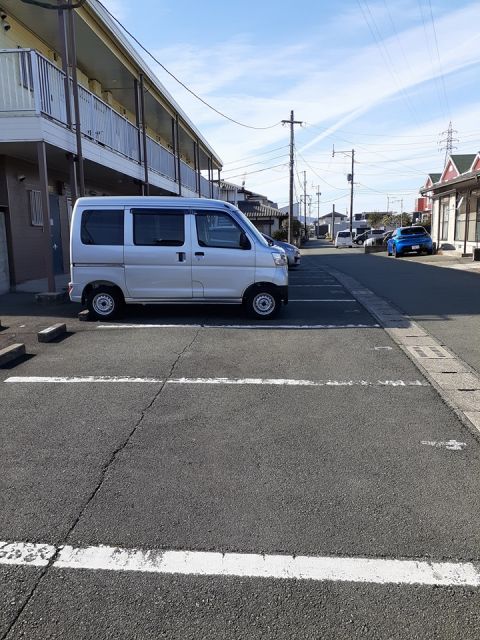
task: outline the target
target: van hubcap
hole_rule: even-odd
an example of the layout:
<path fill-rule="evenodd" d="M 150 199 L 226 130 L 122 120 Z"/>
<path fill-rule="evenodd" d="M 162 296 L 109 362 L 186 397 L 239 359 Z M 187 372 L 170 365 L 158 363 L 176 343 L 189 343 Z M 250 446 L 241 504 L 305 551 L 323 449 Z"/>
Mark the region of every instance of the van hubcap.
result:
<path fill-rule="evenodd" d="M 275 298 L 270 294 L 265 292 L 255 296 L 253 303 L 254 311 L 260 315 L 266 315 L 270 314 L 275 307 L 276 303 Z"/>
<path fill-rule="evenodd" d="M 96 313 L 103 315 L 108 315 L 113 309 L 115 305 L 114 299 L 110 295 L 103 293 L 96 296 L 95 297 L 92 305 Z"/>

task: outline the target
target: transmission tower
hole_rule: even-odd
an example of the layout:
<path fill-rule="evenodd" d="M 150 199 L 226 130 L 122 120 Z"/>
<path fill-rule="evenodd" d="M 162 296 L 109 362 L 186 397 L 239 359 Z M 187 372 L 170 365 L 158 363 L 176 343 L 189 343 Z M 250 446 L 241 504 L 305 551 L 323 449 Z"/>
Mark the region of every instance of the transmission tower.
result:
<path fill-rule="evenodd" d="M 439 141 L 439 151 L 445 151 L 444 164 L 445 165 L 449 156 L 452 152 L 452 150 L 457 148 L 454 144 L 454 142 L 459 142 L 459 139 L 453 136 L 459 132 L 453 129 L 453 127 L 451 120 L 447 129 L 439 134 L 441 137 Z"/>

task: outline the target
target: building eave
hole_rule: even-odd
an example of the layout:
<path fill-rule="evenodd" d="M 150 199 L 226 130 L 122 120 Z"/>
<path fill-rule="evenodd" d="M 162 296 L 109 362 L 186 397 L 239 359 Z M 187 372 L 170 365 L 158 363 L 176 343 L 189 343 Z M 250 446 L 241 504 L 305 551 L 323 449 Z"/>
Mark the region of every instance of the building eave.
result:
<path fill-rule="evenodd" d="M 87 0 L 83 8 L 92 13 L 95 18 L 109 34 L 112 39 L 123 49 L 125 54 L 130 58 L 138 69 L 145 75 L 149 82 L 162 97 L 172 106 L 184 123 L 188 126 L 219 166 L 223 167 L 223 162 L 190 119 L 168 91 L 163 85 L 136 49 L 130 42 L 122 30 L 112 18 L 102 5 L 96 0 Z"/>

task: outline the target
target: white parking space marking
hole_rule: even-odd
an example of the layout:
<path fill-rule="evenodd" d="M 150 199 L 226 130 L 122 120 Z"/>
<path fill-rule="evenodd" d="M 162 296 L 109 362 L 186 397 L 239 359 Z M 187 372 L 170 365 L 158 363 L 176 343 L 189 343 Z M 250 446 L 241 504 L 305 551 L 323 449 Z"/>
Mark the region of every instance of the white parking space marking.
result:
<path fill-rule="evenodd" d="M 5 379 L 5 383 L 67 383 L 71 384 L 82 383 L 162 383 L 165 379 L 158 378 L 123 376 L 75 376 L 71 377 L 67 376 L 16 376 Z"/>
<path fill-rule="evenodd" d="M 292 324 L 263 324 L 251 325 L 243 324 L 235 325 L 226 325 L 222 324 L 214 325 L 186 325 L 164 324 L 120 324 L 98 325 L 96 329 L 112 330 L 113 329 L 148 329 L 179 328 L 230 329 L 322 329 L 341 329 L 380 328 L 380 324 L 355 324 L 351 323 L 347 324 L 312 324 L 308 325 Z"/>
<path fill-rule="evenodd" d="M 257 385 L 280 386 L 333 387 L 350 387 L 354 386 L 369 387 L 426 387 L 430 386 L 428 382 L 417 380 L 408 381 L 400 380 L 314 380 L 290 379 L 260 378 L 226 378 L 222 377 L 204 378 L 187 378 L 187 377 L 168 379 L 146 377 L 122 376 L 15 376 L 7 378 L 4 382 L 9 384 L 22 383 L 32 384 L 43 383 L 71 384 L 84 383 L 139 383 L 158 384 L 162 383 L 171 384 L 198 385 Z"/>
<path fill-rule="evenodd" d="M 390 350 L 394 349 L 390 346 L 377 346 L 373 347 L 373 350 Z"/>
<path fill-rule="evenodd" d="M 395 387 L 420 386 L 430 386 L 427 382 L 423 382 L 418 380 L 411 381 L 395 380 L 379 380 L 375 381 L 359 380 L 320 380 L 316 381 L 312 380 L 282 379 L 256 378 L 188 378 L 183 378 L 173 379 L 167 380 L 169 384 L 196 384 L 200 385 L 204 384 L 211 385 L 221 384 L 228 385 L 262 385 L 285 386 L 308 386 L 312 387 L 329 386 L 335 387 L 354 386 L 391 386 Z"/>
<path fill-rule="evenodd" d="M 39 544 L 20 542 L 0 542 L 0 565 L 26 565 L 40 567 L 47 565 L 56 552 L 56 547 L 46 544 Z"/>
<path fill-rule="evenodd" d="M 450 440 L 448 441 L 421 441 L 421 445 L 427 445 L 436 448 L 444 448 L 448 450 L 459 451 L 463 450 L 467 446 L 465 442 L 461 442 L 454 440 Z"/>
<path fill-rule="evenodd" d="M 356 299 L 342 299 L 338 298 L 336 299 L 289 299 L 289 302 L 294 302 L 292 303 L 299 302 L 303 303 L 308 302 L 346 302 L 353 303 L 357 302 Z"/>
<path fill-rule="evenodd" d="M 303 287 L 310 288 L 314 287 L 331 288 L 343 288 L 342 285 L 328 284 L 301 284 L 295 285 L 289 284 L 289 288 L 305 288 Z"/>
<path fill-rule="evenodd" d="M 17 553 L 11 553 L 8 561 L 0 554 L 0 564 L 43 566 L 58 552 L 57 556 L 52 563 L 52 567 L 63 570 L 78 570 L 151 573 L 172 575 L 250 577 L 254 578 L 385 584 L 431 585 L 461 587 L 480 587 L 480 570 L 475 564 L 468 562 L 433 562 L 428 560 L 390 559 L 379 558 L 275 555 L 243 553 L 226 553 L 195 551 L 123 549 L 118 547 L 100 546 L 77 548 L 68 545 L 57 549 L 48 545 L 30 545 L 26 543 L 11 543 Z M 47 555 L 41 549 L 48 550 Z"/>

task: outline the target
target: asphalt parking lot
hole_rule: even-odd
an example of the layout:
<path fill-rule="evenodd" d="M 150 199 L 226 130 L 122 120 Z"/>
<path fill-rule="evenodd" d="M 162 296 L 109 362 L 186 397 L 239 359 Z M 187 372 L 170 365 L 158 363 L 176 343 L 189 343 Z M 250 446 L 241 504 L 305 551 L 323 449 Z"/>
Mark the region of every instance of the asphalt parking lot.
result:
<path fill-rule="evenodd" d="M 307 251 L 300 269 L 290 272 L 290 303 L 277 319 L 261 324 L 244 318 L 237 308 L 132 307 L 116 323 L 78 322 L 66 308 L 71 335 L 53 344 L 37 344 L 34 331 L 48 318 L 2 314 L 4 343 L 24 338 L 29 356 L 15 367 L 0 369 L 0 418 L 4 464 L 0 516 L 0 555 L 12 561 L 1 563 L 0 638 L 370 638 L 478 638 L 480 634 L 479 591 L 475 583 L 480 541 L 480 444 L 441 399 L 433 387 L 378 324 L 326 268 L 325 258 Z"/>

